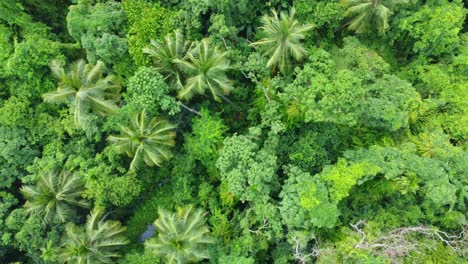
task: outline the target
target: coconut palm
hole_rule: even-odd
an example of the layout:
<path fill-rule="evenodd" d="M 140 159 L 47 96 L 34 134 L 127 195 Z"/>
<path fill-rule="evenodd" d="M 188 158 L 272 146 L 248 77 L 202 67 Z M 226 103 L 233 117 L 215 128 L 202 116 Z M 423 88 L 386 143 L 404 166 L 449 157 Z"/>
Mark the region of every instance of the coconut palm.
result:
<path fill-rule="evenodd" d="M 90 110 L 101 116 L 110 115 L 118 109 L 116 103 L 119 99 L 119 93 L 121 86 L 114 75 L 103 76 L 104 66 L 103 62 L 99 61 L 94 65 L 88 64 L 83 60 L 79 60 L 72 64 L 67 72 L 59 62 L 55 60 L 51 62 L 51 68 L 53 75 L 60 81 L 56 91 L 48 92 L 43 95 L 44 101 L 55 103 L 70 103 L 72 113 L 74 114 L 74 122 L 78 127 L 82 127 Z"/>
<path fill-rule="evenodd" d="M 143 48 L 143 52 L 151 56 L 156 67 L 165 78 L 172 89 L 179 90 L 183 88 L 184 78 L 178 66 L 177 61 L 183 59 L 187 52 L 189 46 L 189 42 L 184 40 L 182 34 L 178 31 L 171 35 L 167 35 L 164 43 L 160 43 L 153 40 L 151 40 L 151 46 Z"/>
<path fill-rule="evenodd" d="M 364 33 L 369 31 L 372 26 L 376 27 L 379 33 L 383 34 L 389 27 L 389 18 L 393 13 L 391 9 L 399 5 L 404 4 L 408 2 L 407 0 L 342 0 L 347 9 L 343 16 L 352 18 L 348 25 L 348 29 L 356 32 L 357 33 Z"/>
<path fill-rule="evenodd" d="M 164 119 L 156 118 L 149 118 L 143 110 L 132 117 L 128 126 L 121 126 L 121 134 L 117 136 L 109 136 L 108 139 L 111 142 L 118 153 L 126 153 L 129 157 L 133 157 L 130 167 L 131 170 L 136 170 L 143 161 L 149 166 L 159 165 L 160 167 L 164 160 L 169 160 L 172 156 L 169 148 L 175 145 L 175 132 L 172 130 L 176 127 Z"/>
<path fill-rule="evenodd" d="M 159 256 L 166 257 L 166 263 L 189 263 L 199 261 L 203 259 L 208 259 L 209 255 L 207 251 L 207 245 L 214 242 L 212 237 L 209 234 L 209 230 L 204 224 L 203 211 L 192 206 L 184 208 L 178 208 L 176 213 L 170 213 L 161 209 L 159 211 L 159 217 L 154 223 L 158 233 L 158 236 L 145 242 L 146 249 Z"/>
<path fill-rule="evenodd" d="M 35 186 L 22 186 L 21 191 L 27 200 L 25 206 L 29 212 L 35 213 L 44 214 L 44 223 L 49 223 L 53 221 L 66 222 L 75 212 L 78 207 L 88 207 L 89 203 L 82 198 L 84 187 L 79 177 L 75 174 L 67 172 L 56 173 L 52 172 L 40 176 Z"/>
<path fill-rule="evenodd" d="M 291 8 L 289 14 L 285 12 L 281 12 L 279 17 L 275 10 L 272 10 L 272 16 L 265 15 L 262 19 L 263 27 L 262 25 L 260 34 L 265 37 L 251 45 L 264 47 L 264 56 L 270 56 L 266 67 L 273 67 L 273 74 L 276 73 L 277 66 L 281 72 L 285 72 L 290 65 L 291 58 L 297 61 L 301 60 L 307 53 L 300 42 L 305 38 L 306 31 L 307 32 L 313 28 L 313 26 L 309 24 L 301 25 L 294 17 L 295 13 L 295 9 Z"/>
<path fill-rule="evenodd" d="M 187 78 L 183 88 L 178 94 L 178 98 L 187 100 L 191 98 L 196 94 L 204 94 L 206 90 L 209 90 L 215 100 L 219 100 L 219 96 L 229 93 L 229 91 L 233 89 L 232 84 L 225 72 L 230 69 L 229 61 L 226 57 L 228 52 L 222 52 L 216 47 L 211 45 L 208 39 L 204 39 L 197 43 L 193 49 L 189 51 L 183 60 L 177 59 L 176 61 Z"/>
<path fill-rule="evenodd" d="M 84 227 L 79 227 L 73 224 L 66 225 L 66 233 L 60 254 L 59 253 L 60 258 L 67 263 L 87 264 L 106 263 L 115 263 L 115 258 L 120 256 L 119 252 L 120 248 L 130 242 L 123 236 L 123 232 L 127 229 L 117 221 L 105 221 L 106 216 L 103 216 L 103 212 L 100 210 L 94 210 L 88 217 Z"/>

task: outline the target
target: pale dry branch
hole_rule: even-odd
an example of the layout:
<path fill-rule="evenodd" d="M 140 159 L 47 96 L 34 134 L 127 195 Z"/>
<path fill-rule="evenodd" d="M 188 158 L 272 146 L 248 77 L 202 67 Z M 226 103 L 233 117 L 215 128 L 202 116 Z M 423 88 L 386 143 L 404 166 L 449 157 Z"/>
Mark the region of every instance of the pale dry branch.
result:
<path fill-rule="evenodd" d="M 267 220 L 264 216 L 263 218 L 263 222 L 261 226 L 256 230 L 253 230 L 249 229 L 249 232 L 252 233 L 257 234 L 264 229 L 265 229 L 269 228 L 270 222 L 269 224 L 268 218 Z"/>
<path fill-rule="evenodd" d="M 298 260 L 298 263 L 303 264 L 307 264 L 307 260 L 310 258 L 315 258 L 319 256 L 320 255 L 320 251 L 318 243 L 315 243 L 313 247 L 311 249 L 310 253 L 306 253 L 304 252 L 304 248 L 297 237 L 293 239 L 295 243 L 293 249 L 293 255 L 294 259 Z"/>
<path fill-rule="evenodd" d="M 466 254 L 463 252 L 466 248 L 468 243 L 467 236 L 466 227 L 464 227 L 462 232 L 456 235 L 450 234 L 432 227 L 421 226 L 397 228 L 384 235 L 377 238 L 372 241 L 368 241 L 363 227 L 367 224 L 361 220 L 355 224 L 349 224 L 355 231 L 361 235 L 361 239 L 354 247 L 372 251 L 376 254 L 383 255 L 390 257 L 401 257 L 406 256 L 411 252 L 417 251 L 418 243 L 410 237 L 413 235 L 421 235 L 429 239 L 440 241 L 459 254 Z"/>
<path fill-rule="evenodd" d="M 197 111 L 196 110 L 191 108 L 187 106 L 181 102 L 179 100 L 179 104 L 185 109 L 200 116 L 201 116 L 201 113 Z"/>

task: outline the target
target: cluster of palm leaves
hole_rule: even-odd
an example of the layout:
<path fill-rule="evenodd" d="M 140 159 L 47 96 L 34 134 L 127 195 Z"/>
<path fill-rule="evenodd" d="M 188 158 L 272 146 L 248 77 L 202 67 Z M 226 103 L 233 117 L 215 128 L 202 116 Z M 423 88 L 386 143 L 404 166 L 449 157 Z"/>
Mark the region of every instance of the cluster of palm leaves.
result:
<path fill-rule="evenodd" d="M 121 134 L 109 136 L 108 139 L 112 144 L 118 153 L 125 153 L 130 157 L 134 157 L 130 164 L 130 170 L 134 170 L 138 168 L 143 161 L 149 166 L 161 166 L 162 162 L 169 160 L 172 156 L 169 148 L 175 145 L 175 132 L 172 130 L 176 127 L 164 119 L 156 118 L 148 118 L 144 110 L 135 114 L 128 125 L 121 127 Z"/>
<path fill-rule="evenodd" d="M 114 263 L 113 259 L 119 256 L 118 250 L 128 242 L 122 234 L 126 230 L 116 221 L 106 221 L 102 211 L 98 210 L 94 210 L 88 217 L 85 227 L 78 227 L 73 224 L 66 225 L 66 233 L 63 246 L 59 248 L 53 248 L 53 243 L 49 242 L 48 248 L 44 250 L 44 257 L 54 261 L 69 263 L 81 263 L 85 264 L 106 263 Z M 27 200 L 24 207 L 29 211 L 37 216 L 43 216 L 44 224 L 48 224 L 54 222 L 64 223 L 71 220 L 79 207 L 87 208 L 91 205 L 81 197 L 84 191 L 84 187 L 78 175 L 74 173 L 64 171 L 59 173 L 53 172 L 40 176 L 35 186 L 25 186 L 20 189 Z"/>
<path fill-rule="evenodd" d="M 344 14 L 345 17 L 351 17 L 351 20 L 348 24 L 348 29 L 356 32 L 357 33 L 362 33 L 369 32 L 372 26 L 376 27 L 379 33 L 382 34 L 389 29 L 389 18 L 393 13 L 392 9 L 393 9 L 399 5 L 406 4 L 408 0 L 342 0 L 347 9 Z"/>
<path fill-rule="evenodd" d="M 188 41 L 185 41 L 182 35 L 178 30 L 172 35 L 167 35 L 164 43 L 160 43 L 153 40 L 150 41 L 151 47 L 145 47 L 143 50 L 144 53 L 149 54 L 152 58 L 157 70 L 164 76 L 170 87 L 176 90 L 183 89 L 184 83 L 184 77 L 181 71 L 178 66 L 177 62 L 182 60 L 186 54 L 189 48 L 190 44 Z"/>
<path fill-rule="evenodd" d="M 151 46 L 144 49 L 143 51 L 151 56 L 156 67 L 163 75 L 172 88 L 178 91 L 178 98 L 185 100 L 190 100 L 195 94 L 204 94 L 208 90 L 216 101 L 219 97 L 229 93 L 233 88 L 231 80 L 227 76 L 227 72 L 230 68 L 229 60 L 227 58 L 227 52 L 223 52 L 215 46 L 207 39 L 190 44 L 188 41 L 184 41 L 183 36 L 178 32 L 168 35 L 163 43 L 151 41 Z"/>
<path fill-rule="evenodd" d="M 78 60 L 71 65 L 67 72 L 64 68 L 58 61 L 54 60 L 51 64 L 52 74 L 60 81 L 56 91 L 46 93 L 42 96 L 46 102 L 59 103 L 69 103 L 72 112 L 74 116 L 74 122 L 79 127 L 85 126 L 90 110 L 101 116 L 105 116 L 113 114 L 118 108 L 117 103 L 120 97 L 119 93 L 121 88 L 120 84 L 117 80 L 116 76 L 110 74 L 104 77 L 104 71 L 105 67 L 103 62 L 99 61 L 94 65 L 88 64 L 83 60 Z"/>
<path fill-rule="evenodd" d="M 207 249 L 207 245 L 214 242 L 213 238 L 209 234 L 209 230 L 204 224 L 203 211 L 192 206 L 184 208 L 178 208 L 176 213 L 172 213 L 159 209 L 159 217 L 154 223 L 158 233 L 158 236 L 149 240 L 145 244 L 146 248 L 157 255 L 165 257 L 166 263 L 173 264 L 190 263 L 210 258 Z"/>
<path fill-rule="evenodd" d="M 73 224 L 66 225 L 66 234 L 62 248 L 59 252 L 59 259 L 60 259 L 67 263 L 93 264 L 98 263 L 115 263 L 114 259 L 120 256 L 119 252 L 120 248 L 130 242 L 122 235 L 126 228 L 117 221 L 105 220 L 106 217 L 101 210 L 94 210 L 88 217 L 84 227 L 80 227 Z"/>
<path fill-rule="evenodd" d="M 59 173 L 51 172 L 45 175 L 40 176 L 35 186 L 22 186 L 21 191 L 27 200 L 25 206 L 29 212 L 37 214 L 44 214 L 44 223 L 49 223 L 57 221 L 63 223 L 69 220 L 74 214 L 77 208 L 81 207 L 85 208 L 89 206 L 88 202 L 82 198 L 84 187 L 80 179 L 76 174 L 64 171 Z"/>
<path fill-rule="evenodd" d="M 267 67 L 273 67 L 273 74 L 276 74 L 277 67 L 283 74 L 291 64 L 291 58 L 297 61 L 301 60 L 307 53 L 300 42 L 305 38 L 305 34 L 313 28 L 313 26 L 309 24 L 301 25 L 295 17 L 295 10 L 293 7 L 288 13 L 282 11 L 279 16 L 275 10 L 272 11 L 272 16 L 265 15 L 262 19 L 263 26 L 260 27 L 261 31 L 260 34 L 264 37 L 251 45 L 260 46 L 264 49 L 264 56 L 270 57 L 267 63 Z"/>

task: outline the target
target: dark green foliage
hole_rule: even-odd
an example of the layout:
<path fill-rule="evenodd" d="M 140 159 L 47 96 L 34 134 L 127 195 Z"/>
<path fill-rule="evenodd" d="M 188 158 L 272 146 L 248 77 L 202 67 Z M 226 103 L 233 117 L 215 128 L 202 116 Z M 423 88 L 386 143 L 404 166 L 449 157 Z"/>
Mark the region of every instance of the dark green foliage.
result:
<path fill-rule="evenodd" d="M 172 200 L 170 196 L 170 192 L 167 187 L 163 187 L 159 189 L 158 194 L 155 194 L 147 200 L 142 203 L 134 210 L 134 214 L 127 223 L 127 227 L 126 234 L 129 239 L 134 242 L 139 241 L 141 234 L 146 230 L 147 226 L 153 224 L 154 220 L 158 218 L 158 208 L 162 208 L 167 210 L 172 209 Z"/>
<path fill-rule="evenodd" d="M 5 83 L 2 90 L 12 95 L 19 95 L 28 97 L 37 96 L 55 87 L 52 81 L 53 80 L 48 67 L 52 59 L 62 56 L 61 52 L 62 44 L 47 38 L 48 34 L 47 28 L 40 24 L 30 26 L 35 30 L 28 29 L 21 37 L 22 41 L 14 43 L 13 39 L 10 40 L 14 50 L 11 54 L 7 55 L 8 59 L 2 64 L 2 78 Z M 13 37 L 18 39 L 18 36 Z"/>
<path fill-rule="evenodd" d="M 1 167 L 0 172 L 0 187 L 5 188 L 10 188 L 15 181 L 24 177 L 26 168 L 32 163 L 34 156 L 38 155 L 38 151 L 33 148 L 25 137 L 27 134 L 25 130 L 5 127 L 0 127 L 0 161 Z"/>
<path fill-rule="evenodd" d="M 310 23 L 315 25 L 315 30 L 320 36 L 320 38 L 316 38 L 312 32 L 310 39 L 305 39 L 306 43 L 310 42 L 319 41 L 324 37 L 329 38 L 333 38 L 336 33 L 342 26 L 343 14 L 345 10 L 345 6 L 337 1 L 326 1 L 304 0 L 294 0 L 293 3 L 297 11 L 297 16 L 298 20 L 304 23 Z"/>
<path fill-rule="evenodd" d="M 0 238 L 1 236 L 0 244 L 1 248 L 0 253 L 0 259 L 4 258 L 8 250 L 7 245 L 12 242 L 13 236 L 12 238 L 12 233 L 10 233 L 6 225 L 5 220 L 12 210 L 18 203 L 18 201 L 12 194 L 2 191 L 0 194 Z"/>
<path fill-rule="evenodd" d="M 128 103 L 127 107 L 139 110 L 145 109 L 151 115 L 155 115 L 166 111 L 170 115 L 174 115 L 180 111 L 180 107 L 174 98 L 174 97 L 169 96 L 169 89 L 162 76 L 153 68 L 143 67 L 138 69 L 134 76 L 130 78 L 128 83 L 126 99 Z"/>
<path fill-rule="evenodd" d="M 233 33 L 238 32 L 249 39 L 252 38 L 256 27 L 260 24 L 260 19 L 259 14 L 267 14 L 271 8 L 283 8 L 287 7 L 286 1 L 279 0 L 257 1 L 240 0 L 240 1 L 229 0 L 223 1 L 215 1 L 211 0 L 209 2 L 212 9 L 216 10 L 216 14 L 220 14 L 223 18 L 225 24 Z M 212 19 L 218 15 L 215 15 L 211 17 Z M 216 19 L 221 17 L 218 16 Z"/>
<path fill-rule="evenodd" d="M 86 50 L 87 60 L 91 63 L 96 63 L 97 60 L 101 60 L 107 64 L 117 64 L 124 57 L 128 55 L 128 46 L 124 31 L 125 25 L 125 16 L 122 10 L 119 2 L 110 1 L 103 3 L 98 3 L 95 5 L 88 1 L 80 0 L 77 5 L 70 6 L 67 18 L 67 27 L 70 34 L 75 40 L 81 44 L 82 48 Z"/>
<path fill-rule="evenodd" d="M 28 214 L 22 209 L 16 209 L 7 217 L 5 223 L 9 230 L 10 234 L 5 234 L 1 239 L 8 245 L 13 246 L 19 250 L 24 252 L 33 262 L 40 262 L 41 248 L 46 248 L 48 241 L 58 241 L 63 227 L 57 225 L 53 226 L 49 229 L 45 229 L 41 218 L 33 217 L 28 218 Z"/>
<path fill-rule="evenodd" d="M 159 258 L 153 254 L 149 252 L 131 251 L 131 252 L 122 257 L 118 263 L 125 264 L 157 264 L 161 263 Z"/>
<path fill-rule="evenodd" d="M 339 212 L 336 206 L 328 197 L 328 192 L 326 187 L 322 181 L 313 179 L 311 175 L 302 171 L 296 167 L 289 167 L 285 169 L 288 176 L 280 196 L 282 199 L 280 205 L 280 209 L 284 224 L 290 229 L 290 232 L 294 230 L 301 230 L 312 231 L 314 227 L 319 228 L 325 227 L 330 228 L 335 225 L 339 215 Z"/>
<path fill-rule="evenodd" d="M 459 33 L 462 29 L 462 27 L 467 11 L 462 6 L 460 1 L 435 5 L 427 4 L 410 15 L 398 21 L 397 37 L 404 43 L 409 43 L 413 53 L 429 57 L 438 57 L 442 55 L 453 53 L 459 47 L 460 43 Z"/>
<path fill-rule="evenodd" d="M 147 46 L 151 39 L 161 39 L 169 33 L 173 31 L 171 20 L 173 16 L 172 11 L 166 8 L 161 7 L 159 3 L 152 3 L 141 0 L 125 0 L 122 4 L 122 8 L 126 17 L 128 25 L 127 34 L 127 40 L 129 48 L 129 52 L 133 59 L 134 63 L 138 66 L 148 65 L 149 59 L 143 55 L 143 48 Z"/>
<path fill-rule="evenodd" d="M 329 54 L 322 50 L 318 50 L 315 54 L 310 57 L 311 62 L 306 64 L 298 74 L 294 82 L 285 89 L 284 99 L 286 99 L 290 111 L 291 107 L 298 107 L 306 122 L 331 122 L 339 125 L 356 126 L 364 126 L 391 131 L 407 127 L 413 112 L 420 101 L 419 96 L 409 83 L 395 76 L 387 74 L 389 67 L 377 54 L 362 47 L 356 39 L 348 38 L 345 42 L 345 47 L 339 51 L 335 62 Z"/>
<path fill-rule="evenodd" d="M 241 201 L 255 201 L 257 202 L 269 200 L 269 195 L 275 185 L 276 179 L 276 156 L 272 155 L 267 149 L 259 149 L 259 145 L 254 140 L 258 138 L 241 135 L 235 135 L 224 140 L 224 146 L 220 153 L 220 156 L 215 166 L 219 169 L 222 183 L 226 184 L 227 190 L 230 194 Z"/>
<path fill-rule="evenodd" d="M 216 175 L 217 171 L 215 165 L 216 161 L 219 156 L 219 150 L 223 142 L 225 131 L 226 133 L 227 128 L 219 117 L 211 114 L 205 108 L 201 112 L 201 117 L 193 119 L 192 134 L 186 134 L 184 147 L 191 156 L 202 163 L 205 167 L 210 175 Z"/>
<path fill-rule="evenodd" d="M 108 148 L 101 154 L 97 154 L 94 160 L 90 160 L 88 164 L 89 168 L 83 172 L 86 180 L 86 186 L 87 190 L 85 194 L 87 198 L 93 199 L 96 205 L 103 207 L 110 207 L 111 205 L 120 206 L 124 206 L 129 204 L 137 198 L 143 188 L 142 183 L 133 172 L 126 173 L 126 169 L 122 166 L 118 155 L 112 148 Z"/>
<path fill-rule="evenodd" d="M 373 197 L 376 199 L 390 199 L 397 203 L 406 196 L 410 201 L 419 197 L 421 201 L 417 203 L 424 211 L 428 220 L 437 222 L 442 219 L 444 215 L 454 208 L 464 208 L 463 202 L 459 204 L 464 198 L 457 198 L 458 195 L 464 195 L 458 177 L 464 174 L 459 169 L 466 170 L 466 156 L 455 150 L 450 155 L 449 160 L 456 159 L 457 163 L 446 163 L 448 157 L 432 158 L 427 158 L 418 156 L 414 153 L 416 150 L 412 145 L 405 146 L 403 151 L 394 148 L 374 146 L 368 150 L 364 149 L 357 151 L 349 151 L 344 155 L 354 161 L 365 162 L 377 165 L 380 169 L 378 174 L 385 179 L 376 184 L 370 191 L 378 193 L 380 188 L 385 188 L 386 191 Z M 466 221 L 464 217 L 459 219 L 459 224 Z M 389 206 L 394 202 L 387 202 Z M 455 165 L 459 163 L 462 166 Z M 417 202 L 413 200 L 412 203 Z"/>

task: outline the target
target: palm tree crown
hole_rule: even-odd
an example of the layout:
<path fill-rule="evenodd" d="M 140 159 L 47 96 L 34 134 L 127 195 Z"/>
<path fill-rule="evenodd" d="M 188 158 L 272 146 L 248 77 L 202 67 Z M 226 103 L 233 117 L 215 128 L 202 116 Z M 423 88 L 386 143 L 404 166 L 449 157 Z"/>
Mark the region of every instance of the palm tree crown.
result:
<path fill-rule="evenodd" d="M 165 80 L 169 83 L 170 87 L 176 90 L 179 90 L 183 88 L 184 78 L 178 66 L 177 61 L 183 59 L 187 52 L 189 46 L 189 42 L 184 40 L 182 35 L 178 30 L 172 35 L 166 36 L 164 43 L 159 43 L 151 39 L 151 46 L 143 48 L 143 52 L 151 56 L 156 67 L 165 78 Z"/>
<path fill-rule="evenodd" d="M 133 157 L 130 167 L 131 170 L 137 169 L 139 165 L 143 161 L 149 166 L 161 166 L 162 162 L 171 158 L 172 156 L 169 148 L 175 145 L 175 132 L 172 130 L 176 127 L 163 119 L 147 117 L 144 110 L 135 115 L 131 120 L 129 125 L 121 127 L 121 134 L 117 136 L 109 136 L 108 139 L 119 153 L 126 153 L 129 157 Z"/>
<path fill-rule="evenodd" d="M 182 90 L 178 94 L 179 98 L 188 100 L 196 94 L 204 94 L 206 89 L 210 91 L 215 100 L 219 100 L 219 96 L 229 93 L 229 91 L 233 89 L 232 84 L 228 77 L 226 75 L 226 71 L 230 69 L 229 61 L 226 57 L 228 52 L 222 52 L 216 47 L 211 45 L 208 39 L 203 39 L 202 41 L 197 43 L 193 49 L 188 52 L 184 60 L 176 60 L 181 70 L 186 74 L 187 78 L 186 82 Z"/>
<path fill-rule="evenodd" d="M 311 24 L 300 25 L 298 21 L 294 18 L 295 12 L 295 8 L 291 8 L 289 14 L 285 12 L 281 12 L 279 17 L 275 10 L 272 10 L 272 16 L 265 15 L 262 19 L 263 26 L 261 28 L 261 34 L 265 37 L 251 45 L 262 46 L 265 48 L 264 56 L 271 56 L 267 63 L 267 67 L 273 67 L 273 72 L 275 72 L 277 67 L 279 67 L 280 71 L 284 72 L 290 64 L 290 59 L 291 57 L 296 60 L 301 60 L 307 53 L 300 42 L 305 38 L 305 33 L 313 28 Z"/>
<path fill-rule="evenodd" d="M 199 209 L 194 209 L 192 205 L 185 208 L 178 208 L 176 213 L 170 213 L 164 210 L 159 210 L 159 217 L 154 223 L 158 232 L 158 236 L 149 240 L 145 244 L 146 248 L 157 255 L 163 256 L 167 259 L 167 263 L 186 263 L 195 262 L 204 259 L 208 259 L 209 257 L 206 247 L 209 244 L 214 242 L 211 236 L 209 236 L 209 230 L 204 224 L 203 211 Z"/>
<path fill-rule="evenodd" d="M 27 200 L 25 206 L 28 211 L 35 213 L 45 213 L 44 222 L 49 223 L 53 221 L 66 222 L 73 214 L 77 207 L 88 207 L 89 203 L 81 197 L 85 189 L 78 176 L 69 172 L 53 173 L 52 172 L 45 175 L 40 176 L 36 185 L 34 186 L 22 186 L 21 191 Z"/>
<path fill-rule="evenodd" d="M 352 20 L 349 22 L 348 29 L 356 32 L 357 33 L 363 33 L 368 32 L 370 26 L 375 25 L 379 33 L 382 34 L 389 29 L 389 18 L 393 13 L 391 9 L 398 5 L 407 3 L 407 0 L 343 0 L 343 3 L 348 7 L 343 16 L 352 17 Z"/>
<path fill-rule="evenodd" d="M 56 103 L 71 103 L 71 109 L 74 115 L 74 119 L 75 123 L 78 127 L 82 127 L 88 113 L 91 110 L 97 114 L 103 116 L 109 115 L 115 112 L 118 108 L 116 104 L 119 99 L 119 94 L 121 87 L 115 76 L 111 75 L 103 76 L 104 66 L 103 62 L 99 61 L 94 65 L 88 64 L 83 60 L 79 60 L 70 66 L 70 70 L 66 72 L 61 64 L 54 60 L 51 64 L 51 68 L 53 75 L 60 81 L 56 91 L 48 92 L 43 95 L 44 101 Z"/>
<path fill-rule="evenodd" d="M 84 227 L 78 227 L 72 224 L 66 225 L 66 234 L 60 255 L 61 258 L 68 263 L 88 264 L 105 263 L 115 263 L 114 258 L 121 256 L 118 252 L 121 247 L 129 242 L 122 234 L 126 229 L 117 221 L 105 221 L 105 216 L 102 217 L 103 212 L 99 210 L 94 210 L 88 217 Z"/>

